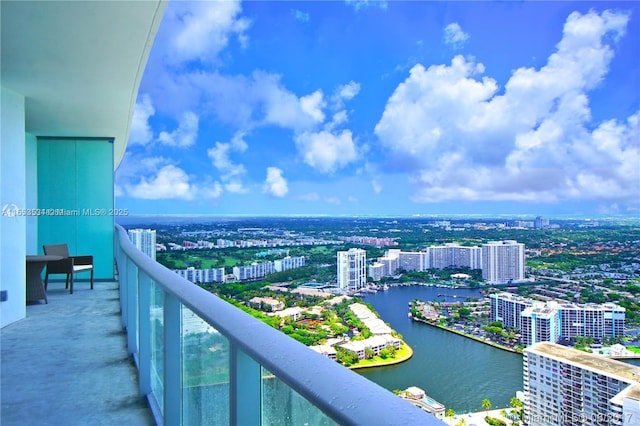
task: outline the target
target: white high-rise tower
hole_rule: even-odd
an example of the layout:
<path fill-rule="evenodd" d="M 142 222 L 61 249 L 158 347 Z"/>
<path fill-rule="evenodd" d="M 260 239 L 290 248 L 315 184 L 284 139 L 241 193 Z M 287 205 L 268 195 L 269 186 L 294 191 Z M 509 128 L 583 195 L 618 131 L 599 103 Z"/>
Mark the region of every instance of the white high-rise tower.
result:
<path fill-rule="evenodd" d="M 525 245 L 512 240 L 506 240 L 504 241 L 491 241 L 482 245 L 482 271 L 483 279 L 490 283 L 502 283 L 523 280 L 525 277 Z"/>
<path fill-rule="evenodd" d="M 141 251 L 146 254 L 150 257 L 155 260 L 156 258 L 156 230 L 148 229 L 129 229 L 128 232 L 129 237 L 135 246 Z"/>
<path fill-rule="evenodd" d="M 366 251 L 362 249 L 353 248 L 346 251 L 339 251 L 337 254 L 337 280 L 339 288 L 345 290 L 357 290 L 364 287 L 366 284 L 366 274 L 367 270 L 366 265 Z"/>

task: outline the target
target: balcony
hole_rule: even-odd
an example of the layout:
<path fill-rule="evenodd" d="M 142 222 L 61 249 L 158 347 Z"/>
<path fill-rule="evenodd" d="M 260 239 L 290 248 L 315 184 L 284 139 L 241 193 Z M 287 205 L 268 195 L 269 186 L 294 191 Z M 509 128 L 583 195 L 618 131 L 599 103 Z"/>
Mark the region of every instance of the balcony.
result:
<path fill-rule="evenodd" d="M 178 276 L 141 253 L 131 244 L 124 230 L 116 227 L 116 248 L 119 276 L 117 282 L 98 283 L 95 290 L 85 290 L 81 281 L 71 296 L 60 283 L 50 283 L 49 303 L 29 305 L 27 318 L 2 329 L 2 425 L 37 424 L 45 420 L 52 424 L 68 424 L 70 415 L 78 424 L 279 424 L 402 424 L 443 425 L 441 421 L 357 374 L 326 358 Z"/>
<path fill-rule="evenodd" d="M 126 350 L 126 336 L 121 324 L 118 286 L 116 282 L 97 283 L 94 290 L 88 290 L 88 284 L 78 282 L 71 296 L 62 283 L 49 283 L 48 304 L 43 302 L 27 305 L 27 317 L 2 329 L 0 358 L 2 370 L 0 424 L 7 426 L 16 425 L 110 424 L 151 425 L 155 422 L 146 400 L 139 394 L 136 377 L 136 368 Z"/>

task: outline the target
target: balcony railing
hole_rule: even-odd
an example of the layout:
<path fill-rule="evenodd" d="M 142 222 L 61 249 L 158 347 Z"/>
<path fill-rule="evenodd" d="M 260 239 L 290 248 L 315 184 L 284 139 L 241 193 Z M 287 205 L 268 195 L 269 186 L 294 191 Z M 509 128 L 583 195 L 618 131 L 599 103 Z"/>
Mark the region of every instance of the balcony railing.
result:
<path fill-rule="evenodd" d="M 118 266 L 123 325 L 127 329 L 128 350 L 138 365 L 140 393 L 146 395 L 158 424 L 278 424 L 400 424 L 443 425 L 441 421 L 374 383 L 310 349 L 179 276 L 142 253 L 131 243 L 124 229 L 116 224 L 116 261 Z"/>

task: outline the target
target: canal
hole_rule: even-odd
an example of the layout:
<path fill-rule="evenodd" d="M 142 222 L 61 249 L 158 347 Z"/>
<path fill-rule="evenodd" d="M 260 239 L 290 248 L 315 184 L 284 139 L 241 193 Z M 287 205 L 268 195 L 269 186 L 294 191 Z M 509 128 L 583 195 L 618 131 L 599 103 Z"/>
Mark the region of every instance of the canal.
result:
<path fill-rule="evenodd" d="M 510 398 L 523 387 L 522 372 L 522 355 L 510 353 L 422 323 L 414 322 L 408 318 L 408 303 L 414 299 L 426 301 L 437 300 L 445 301 L 463 300 L 467 297 L 483 297 L 478 290 L 437 288 L 438 287 L 414 286 L 392 287 L 388 290 L 366 295 L 363 300 L 372 304 L 385 322 L 402 335 L 404 339 L 414 350 L 414 355 L 410 360 L 397 365 L 372 369 L 356 370 L 360 374 L 390 390 L 406 388 L 410 386 L 419 386 L 430 396 L 458 413 L 482 410 L 481 401 L 486 398 L 490 400 L 494 408 L 508 407 Z"/>

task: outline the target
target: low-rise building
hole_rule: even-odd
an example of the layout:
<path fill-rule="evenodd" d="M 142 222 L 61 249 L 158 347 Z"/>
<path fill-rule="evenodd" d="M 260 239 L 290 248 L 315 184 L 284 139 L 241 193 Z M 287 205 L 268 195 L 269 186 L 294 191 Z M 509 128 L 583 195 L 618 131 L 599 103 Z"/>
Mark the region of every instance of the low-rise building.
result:
<path fill-rule="evenodd" d="M 415 386 L 411 386 L 403 391 L 400 395 L 402 398 L 410 402 L 420 408 L 432 414 L 443 421 L 445 418 L 445 406 L 427 395 L 423 389 Z"/>
<path fill-rule="evenodd" d="M 275 312 L 269 314 L 274 315 L 283 318 L 289 318 L 293 320 L 293 321 L 297 321 L 302 318 L 304 312 L 304 308 L 298 307 L 291 307 Z"/>
<path fill-rule="evenodd" d="M 389 346 L 392 346 L 396 349 L 400 349 L 401 343 L 399 339 L 395 338 L 389 334 L 384 335 L 376 335 L 363 340 L 354 340 L 338 345 L 343 348 L 358 355 L 359 360 L 365 359 L 366 353 L 366 349 L 369 349 L 373 351 L 375 355 L 379 355 L 381 350 Z"/>
<path fill-rule="evenodd" d="M 270 311 L 274 311 L 272 312 L 283 310 L 285 306 L 284 302 L 270 297 L 255 297 L 249 300 L 249 305 L 256 307 L 261 307 L 262 305 L 266 305 L 270 307 Z"/>

